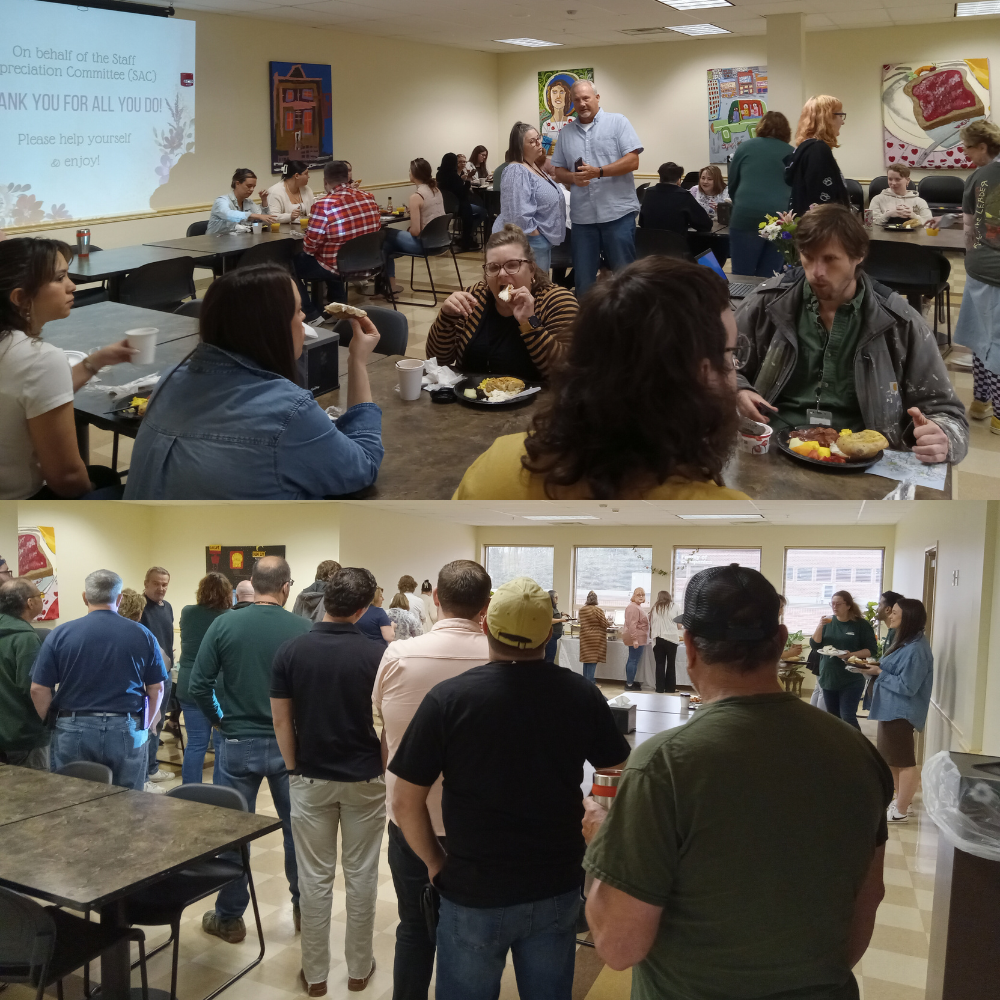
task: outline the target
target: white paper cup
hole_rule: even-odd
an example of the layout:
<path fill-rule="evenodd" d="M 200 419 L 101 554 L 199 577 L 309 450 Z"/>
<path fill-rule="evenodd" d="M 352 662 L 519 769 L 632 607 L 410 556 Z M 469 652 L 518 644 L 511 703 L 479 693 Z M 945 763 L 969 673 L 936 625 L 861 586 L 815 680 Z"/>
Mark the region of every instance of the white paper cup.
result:
<path fill-rule="evenodd" d="M 251 225 L 252 233 L 257 234 L 261 234 L 261 222 L 253 222 Z"/>
<path fill-rule="evenodd" d="M 738 435 L 739 450 L 745 453 L 760 455 L 766 454 L 769 449 L 769 445 L 773 429 L 768 425 L 755 421 L 744 419 L 740 425 Z"/>
<path fill-rule="evenodd" d="M 396 363 L 396 367 L 399 379 L 400 397 L 405 400 L 415 400 L 420 398 L 424 362 L 418 359 L 404 359 Z"/>
<path fill-rule="evenodd" d="M 155 360 L 155 352 L 158 332 L 158 328 L 139 328 L 126 331 L 125 339 L 129 346 L 138 351 L 131 359 L 132 364 L 152 364 Z"/>

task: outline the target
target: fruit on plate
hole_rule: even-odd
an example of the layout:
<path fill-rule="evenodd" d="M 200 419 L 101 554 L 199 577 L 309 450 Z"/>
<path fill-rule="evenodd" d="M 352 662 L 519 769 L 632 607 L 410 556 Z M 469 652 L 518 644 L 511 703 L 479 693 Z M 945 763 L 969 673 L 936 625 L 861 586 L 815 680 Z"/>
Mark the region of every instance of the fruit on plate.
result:
<path fill-rule="evenodd" d="M 804 457 L 832 464 L 844 464 L 851 461 L 860 461 L 872 458 L 889 445 L 888 440 L 879 432 L 872 430 L 852 431 L 846 428 L 839 431 L 825 427 L 797 428 L 789 434 L 788 449 Z"/>

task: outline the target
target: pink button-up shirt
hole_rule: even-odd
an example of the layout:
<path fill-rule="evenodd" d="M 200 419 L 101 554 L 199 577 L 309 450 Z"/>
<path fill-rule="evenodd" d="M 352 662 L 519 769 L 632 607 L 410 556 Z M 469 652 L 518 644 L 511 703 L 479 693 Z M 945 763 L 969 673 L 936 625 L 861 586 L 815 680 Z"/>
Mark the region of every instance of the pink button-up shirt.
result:
<path fill-rule="evenodd" d="M 641 646 L 648 644 L 649 638 L 649 618 L 638 604 L 630 601 L 625 610 L 625 625 L 622 636 L 623 642 L 630 647 L 636 642 Z"/>

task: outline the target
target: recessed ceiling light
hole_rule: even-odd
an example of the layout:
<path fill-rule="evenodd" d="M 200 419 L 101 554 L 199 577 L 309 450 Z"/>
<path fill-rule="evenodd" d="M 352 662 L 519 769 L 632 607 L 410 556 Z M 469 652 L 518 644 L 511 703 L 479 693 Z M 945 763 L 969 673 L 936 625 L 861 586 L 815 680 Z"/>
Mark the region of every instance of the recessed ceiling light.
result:
<path fill-rule="evenodd" d="M 592 515 L 523 515 L 524 519 L 543 521 L 576 521 L 600 519 Z"/>
<path fill-rule="evenodd" d="M 685 10 L 705 8 L 732 6 L 733 4 L 727 0 L 658 0 L 662 3 L 677 10 Z"/>
<path fill-rule="evenodd" d="M 562 44 L 548 41 L 530 38 L 509 38 L 507 39 L 499 39 L 494 41 L 499 43 L 515 45 L 526 47 L 545 47 L 558 46 Z"/>
<path fill-rule="evenodd" d="M 697 24 L 693 25 L 671 26 L 670 30 L 676 32 L 694 36 L 699 35 L 708 35 L 730 33 L 727 29 L 711 24 Z"/>
<path fill-rule="evenodd" d="M 981 2 L 968 2 L 956 3 L 955 12 L 955 17 L 995 14 L 1000 13 L 1000 0 L 981 0 Z"/>
<path fill-rule="evenodd" d="M 688 520 L 764 520 L 764 515 L 757 513 L 753 514 L 678 514 L 677 518 Z"/>

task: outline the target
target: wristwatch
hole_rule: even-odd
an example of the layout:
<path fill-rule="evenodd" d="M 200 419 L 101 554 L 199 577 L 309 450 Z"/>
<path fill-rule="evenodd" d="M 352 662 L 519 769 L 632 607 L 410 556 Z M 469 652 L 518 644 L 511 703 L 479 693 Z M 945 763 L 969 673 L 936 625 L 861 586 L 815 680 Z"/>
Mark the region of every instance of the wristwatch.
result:
<path fill-rule="evenodd" d="M 599 170 L 599 178 L 603 178 L 603 167 L 600 167 Z"/>
<path fill-rule="evenodd" d="M 543 326 L 541 322 L 536 315 L 531 315 L 533 316 L 528 317 L 526 321 L 533 329 L 539 329 Z"/>

